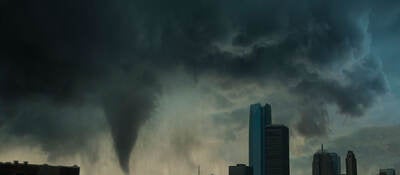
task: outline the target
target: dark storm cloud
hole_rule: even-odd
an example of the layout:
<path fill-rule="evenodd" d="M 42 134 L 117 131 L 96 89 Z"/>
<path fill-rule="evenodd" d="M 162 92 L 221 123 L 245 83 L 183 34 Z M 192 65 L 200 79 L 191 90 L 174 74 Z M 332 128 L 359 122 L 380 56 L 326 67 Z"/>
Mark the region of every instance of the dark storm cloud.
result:
<path fill-rule="evenodd" d="M 99 117 L 101 111 L 89 105 L 63 105 L 61 106 L 45 99 L 36 99 L 32 100 L 22 100 L 14 107 L 19 110 L 12 116 L 14 118 L 6 119 L 7 125 L 1 127 L 1 133 L 8 133 L 20 138 L 34 141 L 33 145 L 37 143 L 41 143 L 42 149 L 47 152 L 50 152 L 49 160 L 54 160 L 63 156 L 70 156 L 77 153 L 84 154 L 94 161 L 98 155 L 92 152 L 98 148 L 93 144 L 92 140 L 88 140 L 87 138 L 98 138 L 93 133 L 101 132 L 104 131 L 105 123 L 103 119 Z M 3 147 L 8 144 L 4 144 L 0 149 L 5 152 L 7 151 L 7 147 Z M 2 141 L 9 143 L 8 139 Z"/>
<path fill-rule="evenodd" d="M 326 117 L 328 113 L 326 109 L 327 104 L 336 104 L 340 113 L 347 116 L 356 117 L 362 116 L 365 112 L 375 101 L 376 97 L 384 94 L 387 90 L 386 81 L 382 72 L 380 64 L 374 59 L 370 58 L 366 58 L 349 71 L 344 71 L 345 78 L 340 81 L 322 79 L 316 75 L 311 76 L 298 83 L 293 89 L 294 93 L 302 96 L 304 104 L 301 121 L 298 123 L 297 127 L 300 132 L 306 135 L 322 135 L 326 133 L 327 120 Z"/>
<path fill-rule="evenodd" d="M 184 163 L 182 164 L 187 164 L 192 168 L 196 168 L 196 163 L 193 159 L 192 154 L 191 156 L 192 151 L 201 147 L 202 143 L 192 132 L 186 129 L 179 129 L 174 133 L 173 134 L 170 143 L 173 149 L 174 156 L 176 156 Z"/>
<path fill-rule="evenodd" d="M 221 126 L 222 129 L 223 127 L 223 131 L 221 134 L 224 141 L 231 141 L 236 139 L 236 134 L 240 131 L 247 128 L 248 124 L 248 120 L 247 116 L 249 115 L 248 110 L 247 108 L 240 108 L 242 109 L 237 109 L 231 112 L 224 112 L 213 116 L 213 119 L 217 126 Z"/>
<path fill-rule="evenodd" d="M 137 60 L 127 48 L 126 40 L 132 40 L 128 35 L 127 28 L 133 29 L 117 11 L 112 10 L 118 6 L 107 6 L 107 2 L 81 1 L 44 1 L 40 3 L 29 1 L 9 1 L 2 4 L 1 17 L 1 41 L 0 45 L 1 65 L 1 83 L 2 123 L 6 128 L 5 132 L 12 136 L 22 137 L 27 136 L 32 138 L 41 144 L 43 149 L 50 153 L 50 158 L 81 152 L 92 139 L 96 139 L 96 134 L 103 131 L 102 127 L 101 112 L 91 112 L 97 108 L 103 108 L 110 126 L 117 155 L 124 172 L 128 171 L 129 156 L 136 139 L 138 127 L 149 115 L 150 108 L 152 110 L 154 96 L 157 91 L 152 72 L 146 73 L 146 66 L 136 66 L 131 63 L 140 64 L 139 61 L 126 61 L 127 59 Z M 88 148 L 86 152 L 94 148 Z"/>
<path fill-rule="evenodd" d="M 377 5 L 392 7 L 396 2 L 385 2 L 381 4 L 375 2 L 341 1 L 330 2 L 320 1 L 245 1 L 206 0 L 192 1 L 177 0 L 167 1 L 162 0 L 140 1 L 83 1 L 35 1 L 2 1 L 0 16 L 0 74 L 0 94 L 2 106 L 2 125 L 12 127 L 28 121 L 31 116 L 20 114 L 22 104 L 30 106 L 40 115 L 43 122 L 32 122 L 36 126 L 44 129 L 35 133 L 28 130 L 20 132 L 10 129 L 8 135 L 31 135 L 48 148 L 49 153 L 57 153 L 55 140 L 60 137 L 66 137 L 64 142 L 72 144 L 75 130 L 85 131 L 85 126 L 74 125 L 62 127 L 63 132 L 50 136 L 51 126 L 47 131 L 46 122 L 53 126 L 63 126 L 62 120 L 54 119 L 66 115 L 80 116 L 63 112 L 63 108 L 68 107 L 77 108 L 90 104 L 103 110 L 110 126 L 115 148 L 122 168 L 127 172 L 129 163 L 129 155 L 135 142 L 138 128 L 150 116 L 157 95 L 160 91 L 159 75 L 183 65 L 187 71 L 196 77 L 207 76 L 242 79 L 264 84 L 269 80 L 280 82 L 289 89 L 294 98 L 299 99 L 299 113 L 303 114 L 298 129 L 302 134 L 311 136 L 325 133 L 326 129 L 325 110 L 327 105 L 336 105 L 341 113 L 351 116 L 361 116 L 373 103 L 377 96 L 384 94 L 386 90 L 385 80 L 379 66 L 371 63 L 369 55 L 368 14 Z M 39 100 L 47 101 L 48 105 L 40 106 L 32 105 Z M 53 106 L 51 112 L 47 111 L 47 106 Z M 78 150 L 80 146 L 74 145 L 72 150 Z M 95 135 L 97 131 L 90 131 L 89 135 Z M 82 139 L 91 137 L 83 135 Z"/>
<path fill-rule="evenodd" d="M 259 82 L 272 79 L 280 81 L 289 88 L 293 95 L 300 99 L 299 111 L 301 118 L 297 126 L 299 132 L 307 136 L 325 135 L 327 127 L 327 106 L 333 104 L 337 106 L 341 114 L 353 117 L 362 116 L 366 110 L 375 102 L 375 98 L 386 93 L 387 87 L 379 60 L 369 55 L 369 44 L 370 40 L 368 32 L 369 15 L 376 3 L 370 2 L 364 3 L 339 1 L 334 3 L 313 1 L 305 3 L 265 1 L 259 2 L 246 1 L 237 9 L 233 8 L 233 12 L 245 12 L 237 14 L 232 22 L 238 29 L 237 34 L 233 38 L 233 45 L 246 50 L 245 54 L 237 54 L 233 51 L 219 52 L 199 61 L 193 69 L 207 70 L 238 78 L 253 79 Z M 267 10 L 251 11 L 259 7 Z M 252 9 L 247 11 L 242 9 Z"/>

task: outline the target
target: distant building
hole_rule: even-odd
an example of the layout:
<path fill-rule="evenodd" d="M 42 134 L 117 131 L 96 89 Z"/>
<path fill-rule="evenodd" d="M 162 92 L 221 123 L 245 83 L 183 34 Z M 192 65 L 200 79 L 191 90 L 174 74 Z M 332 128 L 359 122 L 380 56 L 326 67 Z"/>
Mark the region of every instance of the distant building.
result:
<path fill-rule="evenodd" d="M 69 167 L 65 166 L 50 166 L 46 164 L 42 165 L 27 164 L 29 163 L 27 162 L 19 163 L 18 161 L 14 161 L 14 163 L 6 162 L 8 163 L 0 163 L 0 174 L 3 175 L 79 175 L 80 169 L 78 166 L 73 166 Z"/>
<path fill-rule="evenodd" d="M 286 126 L 280 125 L 270 125 L 266 127 L 265 134 L 265 153 L 266 157 L 265 166 L 265 175 L 289 175 L 289 130 Z"/>
<path fill-rule="evenodd" d="M 332 160 L 333 165 L 333 169 L 335 173 L 335 175 L 341 175 L 341 164 L 340 155 L 339 157 L 337 153 L 329 153 L 330 156 Z"/>
<path fill-rule="evenodd" d="M 348 151 L 346 158 L 346 175 L 357 175 L 357 164 L 355 156 L 353 152 L 352 151 Z"/>
<path fill-rule="evenodd" d="M 252 104 L 250 107 L 250 112 L 249 135 L 249 165 L 252 169 L 254 175 L 265 175 L 265 157 L 266 159 L 265 150 L 265 127 L 271 124 L 271 106 L 267 103 L 264 107 L 260 104 Z"/>
<path fill-rule="evenodd" d="M 235 166 L 229 166 L 229 175 L 252 175 L 251 167 L 247 166 L 243 164 L 238 164 Z"/>
<path fill-rule="evenodd" d="M 380 169 L 379 171 L 379 175 L 396 175 L 395 170 L 395 169 L 390 168 L 388 169 Z"/>
<path fill-rule="evenodd" d="M 340 158 L 336 153 L 330 153 L 325 151 L 322 146 L 320 151 L 316 152 L 313 157 L 312 172 L 313 175 L 341 175 Z"/>

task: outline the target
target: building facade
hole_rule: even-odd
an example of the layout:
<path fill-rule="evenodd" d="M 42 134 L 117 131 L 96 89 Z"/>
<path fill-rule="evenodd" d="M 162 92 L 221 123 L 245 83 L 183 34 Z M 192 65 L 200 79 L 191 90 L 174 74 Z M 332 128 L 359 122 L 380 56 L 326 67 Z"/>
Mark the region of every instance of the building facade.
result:
<path fill-rule="evenodd" d="M 333 165 L 334 175 L 341 175 L 341 163 L 340 156 L 336 153 L 328 153 L 330 158 L 331 158 Z"/>
<path fill-rule="evenodd" d="M 316 152 L 313 157 L 312 172 L 313 175 L 341 175 L 340 158 L 336 153 L 330 153 L 325 151 L 322 146 L 321 151 Z"/>
<path fill-rule="evenodd" d="M 252 175 L 251 167 L 247 166 L 243 164 L 238 164 L 235 166 L 229 166 L 229 175 Z"/>
<path fill-rule="evenodd" d="M 348 151 L 346 158 L 346 175 L 357 175 L 357 164 L 355 156 L 353 152 L 354 151 Z"/>
<path fill-rule="evenodd" d="M 290 171 L 289 162 L 289 130 L 286 126 L 280 125 L 270 125 L 266 127 L 265 134 L 265 159 L 266 157 L 265 166 L 265 175 L 289 175 Z"/>
<path fill-rule="evenodd" d="M 42 165 L 40 165 L 28 164 L 28 162 L 20 163 L 18 161 L 14 161 L 14 163 L 7 162 L 5 163 L 0 163 L 0 174 L 3 175 L 79 175 L 80 169 L 78 166 L 73 166 L 69 167 L 65 166 L 51 166 L 46 164 Z"/>
<path fill-rule="evenodd" d="M 395 170 L 396 169 L 389 168 L 387 169 L 380 169 L 379 171 L 379 175 L 396 175 Z"/>
<path fill-rule="evenodd" d="M 252 169 L 254 175 L 265 175 L 265 157 L 266 159 L 265 152 L 265 139 L 264 135 L 266 126 L 271 124 L 271 106 L 267 103 L 264 107 L 260 104 L 252 104 L 250 107 L 250 111 L 249 134 L 249 165 Z"/>

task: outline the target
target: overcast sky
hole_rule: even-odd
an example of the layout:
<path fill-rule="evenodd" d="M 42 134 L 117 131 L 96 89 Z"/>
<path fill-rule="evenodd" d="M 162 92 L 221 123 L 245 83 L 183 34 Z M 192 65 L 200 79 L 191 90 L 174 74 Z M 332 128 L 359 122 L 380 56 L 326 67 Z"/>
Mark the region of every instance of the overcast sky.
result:
<path fill-rule="evenodd" d="M 27 160 L 33 163 L 81 165 L 81 174 L 190 175 L 195 175 L 199 164 L 203 174 L 228 175 L 228 165 L 248 162 L 248 132 L 249 106 L 253 103 L 269 103 L 272 107 L 273 123 L 286 124 L 290 129 L 290 141 L 291 175 L 311 175 L 312 154 L 324 144 L 325 148 L 342 156 L 342 172 L 345 172 L 343 163 L 347 150 L 353 150 L 358 160 L 360 174 L 375 175 L 380 168 L 400 168 L 400 140 L 397 135 L 400 125 L 398 117 L 400 101 L 399 55 L 400 31 L 400 3 L 396 0 L 340 0 L 331 2 L 314 0 L 301 1 L 279 0 L 197 0 L 193 1 L 177 0 L 113 0 L 62 0 L 58 1 L 2 0 L 0 4 L 0 126 L 0 161 Z"/>

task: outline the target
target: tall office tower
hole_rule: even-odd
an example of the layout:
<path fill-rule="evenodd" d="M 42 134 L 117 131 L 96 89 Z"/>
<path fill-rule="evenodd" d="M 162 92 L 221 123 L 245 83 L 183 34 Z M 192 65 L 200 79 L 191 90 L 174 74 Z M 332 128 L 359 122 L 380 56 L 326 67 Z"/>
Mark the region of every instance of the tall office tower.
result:
<path fill-rule="evenodd" d="M 357 175 L 357 165 L 355 156 L 353 152 L 352 151 L 348 151 L 346 158 L 346 174 L 349 175 Z"/>
<path fill-rule="evenodd" d="M 271 108 L 269 104 L 263 106 L 260 104 L 252 104 L 250 107 L 250 112 L 249 135 L 249 165 L 252 169 L 254 175 L 265 175 L 264 170 L 265 152 L 264 154 L 265 143 L 264 139 L 265 129 L 266 126 L 271 124 Z"/>
<path fill-rule="evenodd" d="M 333 170 L 334 168 L 335 175 L 341 175 L 341 164 L 340 155 L 339 157 L 337 153 L 329 153 L 330 158 L 331 157 L 333 165 Z"/>
<path fill-rule="evenodd" d="M 265 175 L 289 175 L 289 130 L 286 126 L 280 125 L 270 125 L 266 127 L 265 136 L 265 152 L 266 156 L 265 167 Z"/>
<path fill-rule="evenodd" d="M 243 164 L 238 164 L 235 166 L 229 166 L 229 175 L 252 175 L 251 169 L 252 168 Z"/>
<path fill-rule="evenodd" d="M 379 171 L 379 175 L 396 175 L 395 171 L 396 170 L 391 168 L 389 169 L 380 169 Z"/>
<path fill-rule="evenodd" d="M 313 157 L 312 174 L 315 175 L 340 175 L 341 170 L 340 163 L 340 157 L 335 153 L 330 153 L 325 151 L 322 146 L 321 151 L 316 152 Z"/>

